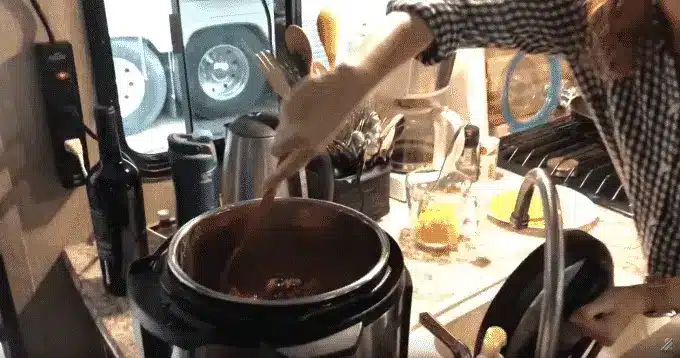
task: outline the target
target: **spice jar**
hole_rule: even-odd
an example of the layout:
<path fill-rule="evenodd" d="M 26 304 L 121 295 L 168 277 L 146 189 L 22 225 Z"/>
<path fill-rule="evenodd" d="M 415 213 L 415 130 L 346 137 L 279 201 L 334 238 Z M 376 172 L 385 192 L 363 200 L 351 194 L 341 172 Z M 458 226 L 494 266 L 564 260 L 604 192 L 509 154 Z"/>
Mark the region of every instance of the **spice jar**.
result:
<path fill-rule="evenodd" d="M 480 175 L 479 180 L 486 181 L 496 179 L 496 171 L 498 159 L 500 139 L 496 137 L 489 136 L 481 138 L 480 143 Z"/>

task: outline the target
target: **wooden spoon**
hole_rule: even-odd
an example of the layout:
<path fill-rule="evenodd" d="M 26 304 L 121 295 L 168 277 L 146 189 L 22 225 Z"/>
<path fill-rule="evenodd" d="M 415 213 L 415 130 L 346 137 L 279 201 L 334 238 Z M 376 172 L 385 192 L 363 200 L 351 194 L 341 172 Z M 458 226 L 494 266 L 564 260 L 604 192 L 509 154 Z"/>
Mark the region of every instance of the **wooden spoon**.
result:
<path fill-rule="evenodd" d="M 338 30 L 339 24 L 338 18 L 334 12 L 328 8 L 320 10 L 317 20 L 317 28 L 319 36 L 327 56 L 329 64 L 329 69 L 331 70 L 335 69 L 336 64 L 339 29 Z"/>
<path fill-rule="evenodd" d="M 287 27 L 285 34 L 285 40 L 286 46 L 291 53 L 294 53 L 299 55 L 305 63 L 307 67 L 307 73 L 311 73 L 313 59 L 311 45 L 308 37 L 302 28 L 296 25 L 291 25 Z"/>
<path fill-rule="evenodd" d="M 233 282 L 233 278 L 234 274 L 248 267 L 248 260 L 253 258 L 252 253 L 257 250 L 258 244 L 263 238 L 261 229 L 274 204 L 275 197 L 277 186 L 274 186 L 265 192 L 259 204 L 246 216 L 243 231 L 245 235 L 227 261 L 221 275 L 221 286 L 222 290 L 228 289 Z M 303 197 L 307 198 L 306 191 L 306 175 L 305 168 L 299 158 L 307 158 L 301 152 L 296 155 L 290 155 L 279 157 L 279 166 L 293 167 L 294 168 L 301 167 L 298 171 L 301 176 L 301 186 L 304 186 L 303 191 Z"/>
<path fill-rule="evenodd" d="M 245 219 L 244 230 L 243 229 L 244 236 L 227 261 L 221 275 L 221 286 L 222 290 L 226 290 L 233 281 L 233 275 L 247 267 L 248 259 L 252 257 L 246 253 L 254 250 L 257 246 L 257 242 L 262 239 L 261 230 L 262 225 L 273 206 L 277 188 L 274 186 L 265 192 L 259 204 L 249 213 Z M 278 163 L 282 163 L 286 158 L 281 156 Z"/>
<path fill-rule="evenodd" d="M 234 275 L 248 267 L 248 260 L 252 258 L 247 252 L 255 250 L 257 242 L 262 239 L 260 229 L 262 222 L 273 206 L 276 190 L 271 188 L 264 195 L 260 202 L 245 219 L 244 236 L 242 240 L 235 249 L 226 263 L 222 272 L 221 287 L 224 292 L 233 284 L 233 279 Z"/>

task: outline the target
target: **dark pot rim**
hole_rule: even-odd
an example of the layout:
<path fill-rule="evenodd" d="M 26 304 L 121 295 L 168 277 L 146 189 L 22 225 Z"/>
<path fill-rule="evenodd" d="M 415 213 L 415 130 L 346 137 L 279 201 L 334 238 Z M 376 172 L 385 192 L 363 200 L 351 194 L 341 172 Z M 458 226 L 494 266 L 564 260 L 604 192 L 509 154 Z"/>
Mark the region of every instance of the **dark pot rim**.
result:
<path fill-rule="evenodd" d="M 338 289 L 317 295 L 291 299 L 275 300 L 267 300 L 237 297 L 211 289 L 193 280 L 182 268 L 178 261 L 178 249 L 181 242 L 192 230 L 198 223 L 207 218 L 226 211 L 231 211 L 253 206 L 259 203 L 262 199 L 255 199 L 239 202 L 211 210 L 191 220 L 182 226 L 172 238 L 168 249 L 167 266 L 172 274 L 184 285 L 198 293 L 214 299 L 226 301 L 232 303 L 245 304 L 253 306 L 281 307 L 286 306 L 301 306 L 329 301 L 356 291 L 375 280 L 387 267 L 390 254 L 390 242 L 384 230 L 373 220 L 366 215 L 351 208 L 332 202 L 316 199 L 290 197 L 286 198 L 276 198 L 274 203 L 289 202 L 307 203 L 317 206 L 330 208 L 338 211 L 338 213 L 349 215 L 374 230 L 380 243 L 380 256 L 371 269 L 359 279 Z"/>

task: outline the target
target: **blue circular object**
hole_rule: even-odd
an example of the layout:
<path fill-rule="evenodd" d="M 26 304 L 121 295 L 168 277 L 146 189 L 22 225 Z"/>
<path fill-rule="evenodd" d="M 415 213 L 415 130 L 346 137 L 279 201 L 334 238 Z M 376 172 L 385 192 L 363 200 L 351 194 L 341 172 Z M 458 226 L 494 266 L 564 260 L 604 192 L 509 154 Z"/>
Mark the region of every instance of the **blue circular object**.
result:
<path fill-rule="evenodd" d="M 546 101 L 540 110 L 525 122 L 519 122 L 511 112 L 509 100 L 509 88 L 513 73 L 521 60 L 525 57 L 525 53 L 518 51 L 511 61 L 507 71 L 504 85 L 502 93 L 502 113 L 512 132 L 519 132 L 548 122 L 550 116 L 557 108 L 559 104 L 559 92 L 561 88 L 561 78 L 562 74 L 560 61 L 558 56 L 552 55 L 548 56 L 550 76 L 549 88 L 547 92 Z"/>

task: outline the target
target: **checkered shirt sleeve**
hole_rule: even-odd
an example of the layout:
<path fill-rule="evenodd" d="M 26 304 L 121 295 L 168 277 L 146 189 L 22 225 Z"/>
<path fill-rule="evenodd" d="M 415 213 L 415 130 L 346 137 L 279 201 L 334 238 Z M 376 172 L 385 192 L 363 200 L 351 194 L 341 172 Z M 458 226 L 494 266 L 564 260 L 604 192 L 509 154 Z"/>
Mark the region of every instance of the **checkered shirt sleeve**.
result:
<path fill-rule="evenodd" d="M 393 0 L 388 3 L 387 12 L 402 11 L 417 15 L 425 21 L 435 35 L 435 39 L 429 48 L 419 55 L 419 59 L 426 64 L 434 64 L 452 55 L 455 49 L 467 47 L 487 47 L 516 48 L 528 53 L 555 53 L 570 54 L 581 48 L 587 24 L 585 7 L 582 0 L 404 0 Z"/>

